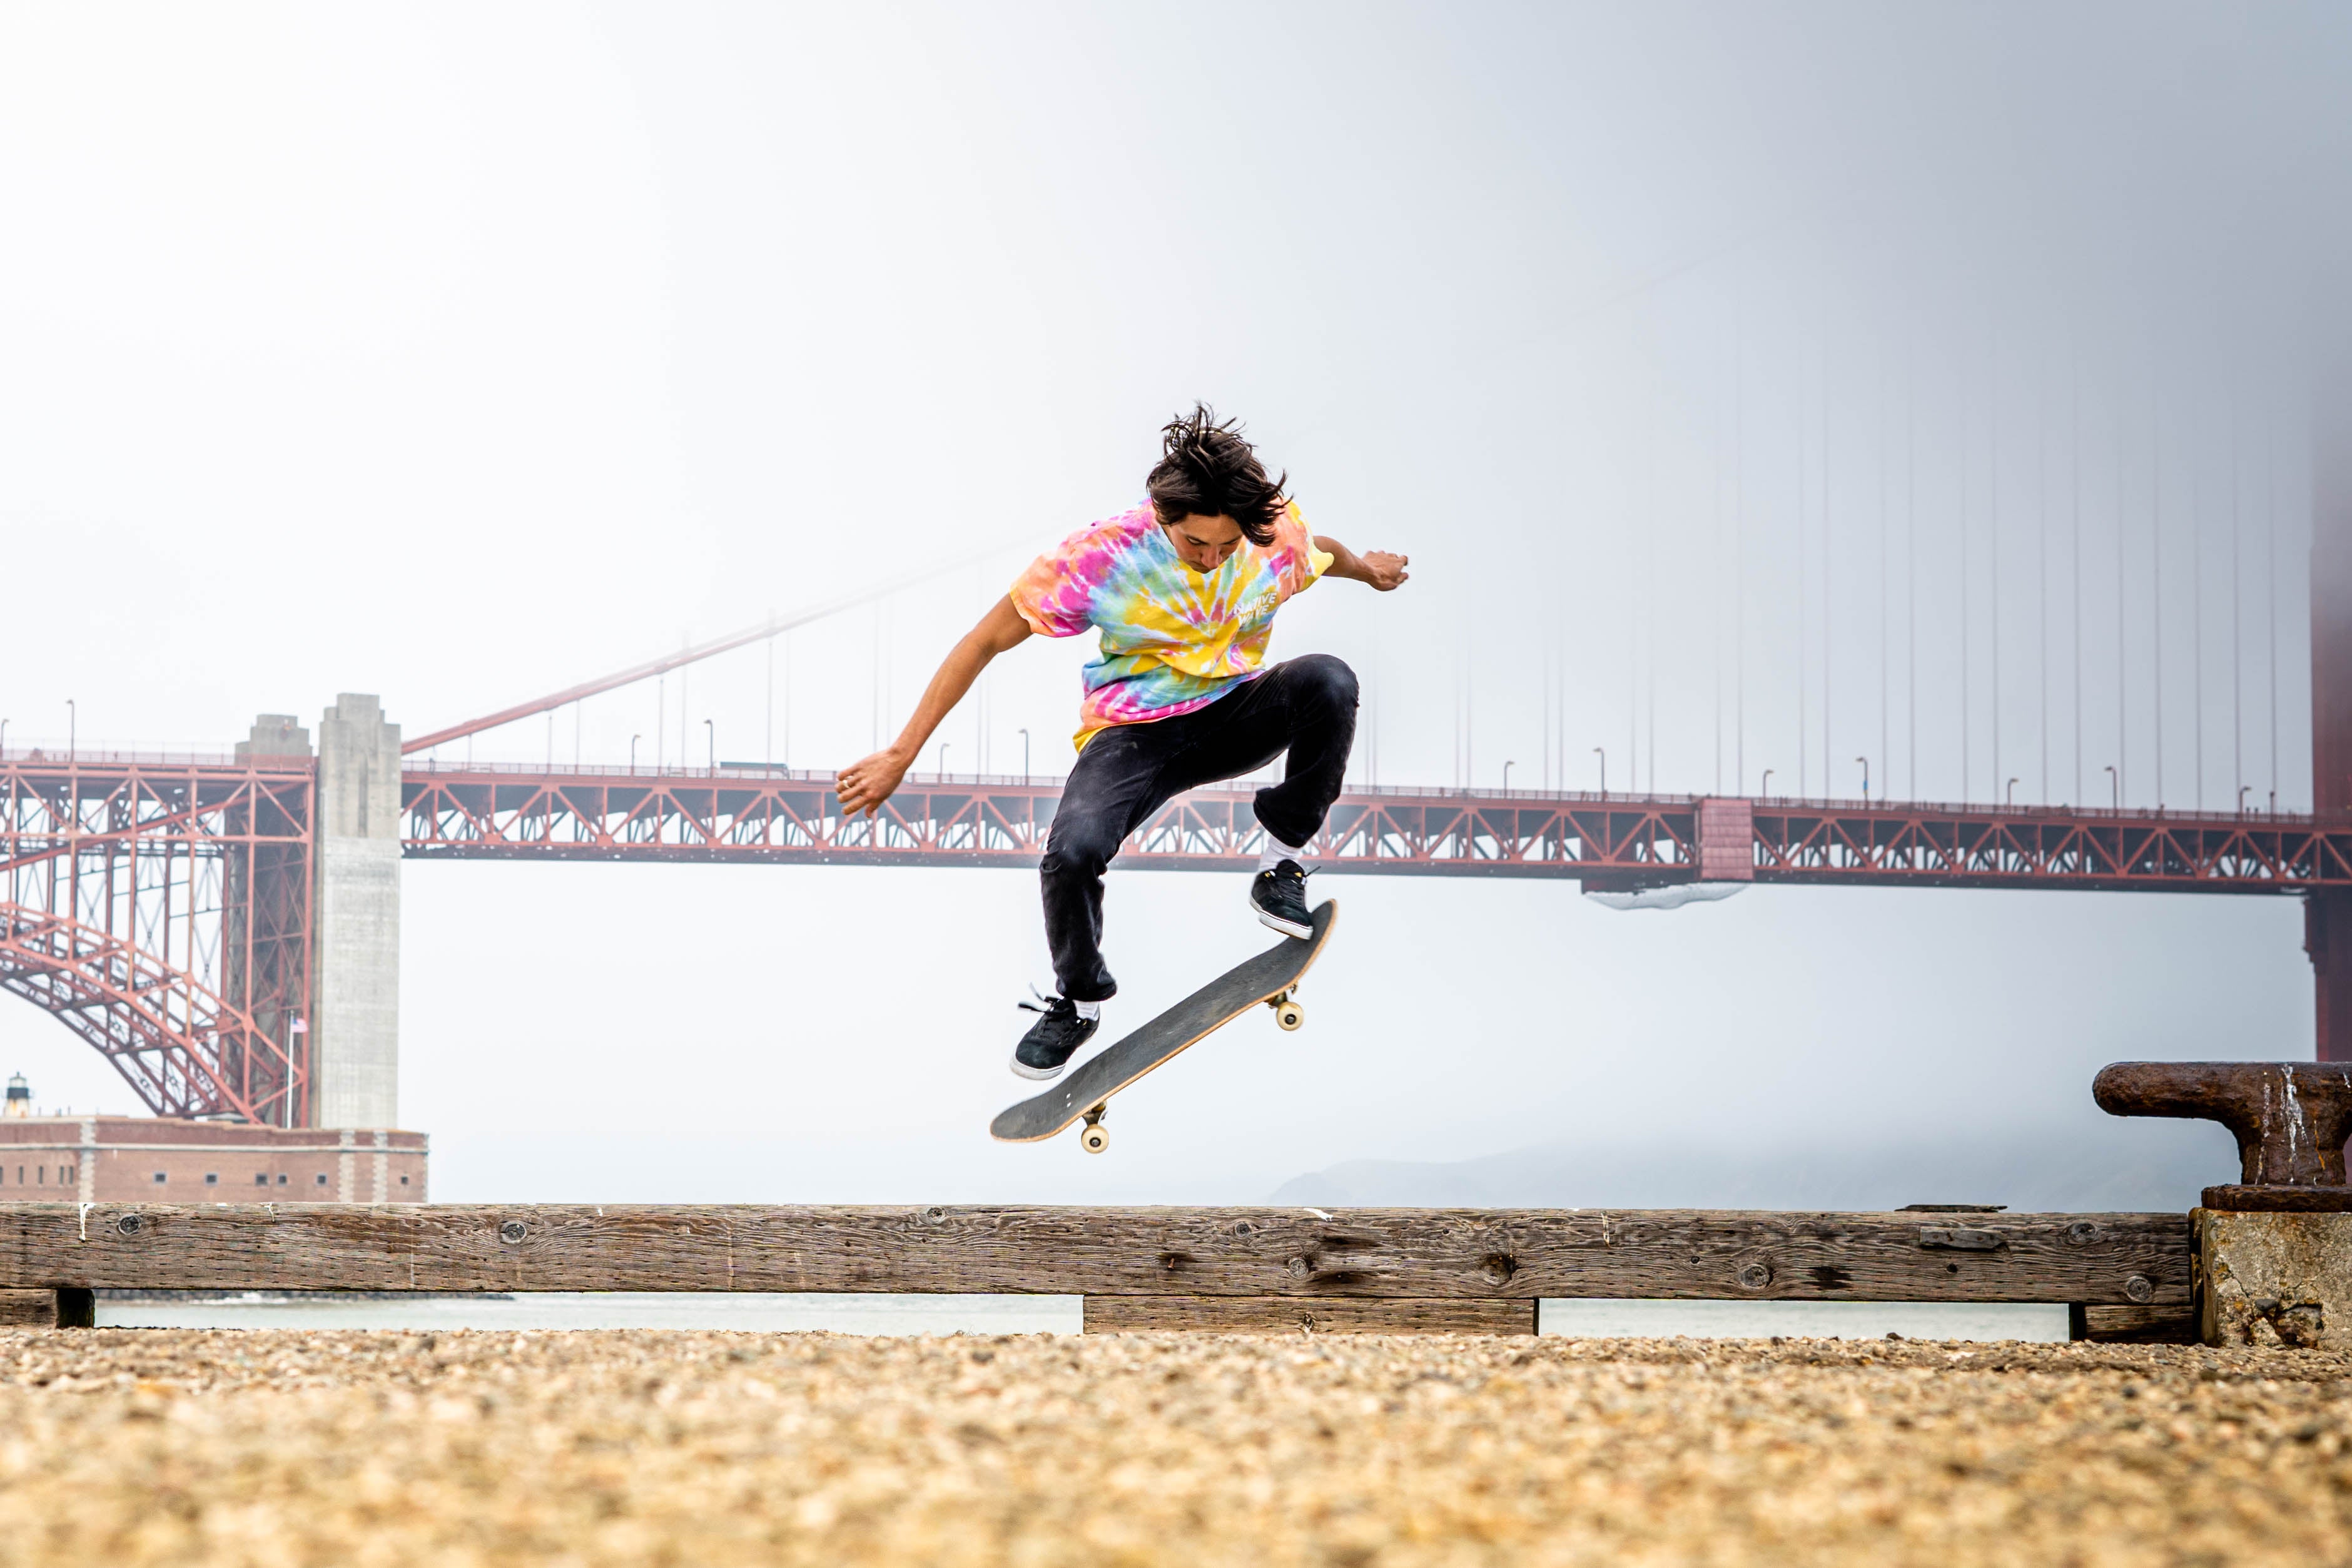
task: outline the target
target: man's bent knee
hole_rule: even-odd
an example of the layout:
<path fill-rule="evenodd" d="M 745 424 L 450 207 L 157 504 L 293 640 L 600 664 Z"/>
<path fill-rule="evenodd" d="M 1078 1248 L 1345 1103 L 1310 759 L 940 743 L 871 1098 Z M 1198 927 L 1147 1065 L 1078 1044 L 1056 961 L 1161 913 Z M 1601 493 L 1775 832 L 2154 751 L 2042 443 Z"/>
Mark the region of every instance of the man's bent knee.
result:
<path fill-rule="evenodd" d="M 1356 675 L 1345 661 L 1334 655 L 1318 653 L 1302 656 L 1290 662 L 1300 697 L 1307 702 L 1336 708 L 1352 708 L 1358 705 L 1359 686 Z"/>
<path fill-rule="evenodd" d="M 1047 879 L 1071 875 L 1100 877 L 1120 846 L 1120 841 L 1099 831 L 1090 831 L 1082 828 L 1065 832 L 1058 819 L 1040 861 L 1040 871 Z"/>

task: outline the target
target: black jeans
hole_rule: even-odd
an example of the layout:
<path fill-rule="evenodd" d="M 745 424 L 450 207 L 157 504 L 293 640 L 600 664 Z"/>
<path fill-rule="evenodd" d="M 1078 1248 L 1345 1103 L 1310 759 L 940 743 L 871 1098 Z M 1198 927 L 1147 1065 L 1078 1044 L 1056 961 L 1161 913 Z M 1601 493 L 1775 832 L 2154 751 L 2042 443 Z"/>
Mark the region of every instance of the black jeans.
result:
<path fill-rule="evenodd" d="M 1103 872 L 1126 838 L 1170 800 L 1192 788 L 1255 771 L 1287 749 L 1286 779 L 1254 798 L 1257 821 L 1284 843 L 1302 845 L 1319 830 L 1342 782 L 1355 727 L 1359 687 L 1351 669 L 1336 656 L 1315 654 L 1280 663 L 1203 708 L 1171 718 L 1113 727 L 1097 734 L 1080 754 L 1052 822 L 1041 869 L 1046 931 L 1060 994 L 1076 1001 L 1102 1001 L 1118 990 L 1101 956 Z"/>

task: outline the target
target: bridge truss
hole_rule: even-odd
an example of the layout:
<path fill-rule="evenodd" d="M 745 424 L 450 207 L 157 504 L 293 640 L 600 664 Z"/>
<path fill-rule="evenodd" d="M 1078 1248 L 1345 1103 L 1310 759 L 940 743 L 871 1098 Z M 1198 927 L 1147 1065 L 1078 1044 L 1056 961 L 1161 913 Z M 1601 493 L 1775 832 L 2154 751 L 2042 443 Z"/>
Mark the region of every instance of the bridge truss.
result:
<path fill-rule="evenodd" d="M 0 987 L 52 1013 L 106 1057 L 155 1114 L 297 1126 L 308 1122 L 310 1080 L 302 1041 L 312 974 L 310 902 L 314 786 L 308 765 L 259 767 L 223 759 L 113 754 L 58 757 L 0 758 Z"/>
<path fill-rule="evenodd" d="M 1563 793 L 1360 789 L 1341 796 L 1314 852 L 1319 871 L 1347 873 L 1560 877 L 1613 890 L 1706 881 L 2279 894 L 2352 887 L 2352 824 L 2287 814 L 2221 814 Z M 1059 779 L 914 777 L 872 819 L 844 816 L 828 774 L 752 768 L 637 770 L 478 765 L 436 768 L 412 760 L 404 774 L 404 849 L 408 857 L 1034 866 L 1063 788 Z M 1200 789 L 1169 804 L 1131 838 L 1119 863 L 1142 869 L 1231 870 L 1255 865 L 1260 841 L 1249 786 Z"/>

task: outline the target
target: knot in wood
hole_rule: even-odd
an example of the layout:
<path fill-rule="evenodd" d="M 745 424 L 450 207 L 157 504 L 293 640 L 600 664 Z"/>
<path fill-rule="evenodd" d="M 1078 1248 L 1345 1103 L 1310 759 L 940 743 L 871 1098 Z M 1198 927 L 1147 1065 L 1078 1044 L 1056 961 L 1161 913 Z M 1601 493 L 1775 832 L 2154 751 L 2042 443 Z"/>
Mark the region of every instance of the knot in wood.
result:
<path fill-rule="evenodd" d="M 1518 1270 L 1515 1260 L 1507 1254 L 1496 1253 L 1487 1255 L 1481 1262 L 1480 1271 L 1488 1281 L 1496 1285 L 1507 1284 Z"/>
<path fill-rule="evenodd" d="M 1305 1278 L 1312 1272 L 1313 1266 L 1309 1259 L 1304 1256 L 1294 1256 L 1286 1262 L 1286 1271 L 1295 1277 Z"/>
<path fill-rule="evenodd" d="M 127 1237 L 135 1236 L 142 1228 L 142 1217 L 135 1213 L 126 1213 L 119 1218 L 116 1226 L 119 1234 Z"/>
<path fill-rule="evenodd" d="M 2127 1278 L 2125 1283 L 2125 1293 L 2130 1301 L 2138 1303 L 2147 1303 L 2152 1300 L 2155 1291 L 2152 1281 L 2143 1275 L 2134 1274 Z"/>
<path fill-rule="evenodd" d="M 2071 1246 L 2085 1246 L 2099 1240 L 2102 1235 L 2101 1229 L 2095 1223 L 2088 1221 L 2077 1221 L 2069 1225 L 2063 1233 L 2064 1241 Z"/>
<path fill-rule="evenodd" d="M 947 1211 L 942 1207 L 935 1206 L 923 1210 L 921 1218 L 925 1223 L 934 1225 L 944 1224 L 947 1218 Z"/>
<path fill-rule="evenodd" d="M 528 1234 L 528 1228 L 525 1222 L 519 1219 L 509 1219 L 501 1223 L 499 1228 L 499 1239 L 503 1245 L 517 1245 L 523 1241 Z"/>
<path fill-rule="evenodd" d="M 1736 1275 L 1736 1281 L 1743 1289 L 1750 1291 L 1762 1291 L 1772 1282 L 1773 1273 L 1769 1263 L 1759 1260 L 1748 1262 L 1738 1270 Z"/>

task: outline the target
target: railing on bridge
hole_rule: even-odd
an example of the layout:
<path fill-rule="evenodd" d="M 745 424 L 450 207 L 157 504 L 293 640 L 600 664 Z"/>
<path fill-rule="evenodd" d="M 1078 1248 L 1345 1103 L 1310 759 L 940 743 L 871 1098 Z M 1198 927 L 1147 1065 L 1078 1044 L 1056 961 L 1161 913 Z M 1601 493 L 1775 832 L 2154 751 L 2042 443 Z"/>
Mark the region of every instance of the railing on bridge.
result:
<path fill-rule="evenodd" d="M 2284 813 L 2205 814 L 2128 810 L 1485 790 L 1436 791 L 1387 787 L 1342 794 L 1313 851 L 1319 869 L 1334 873 L 1561 877 L 1604 888 L 1664 885 L 1700 880 L 2271 893 L 2352 885 L 2352 824 Z M 912 776 L 873 818 L 844 815 L 829 773 L 751 767 L 612 768 L 412 765 L 404 771 L 404 847 L 411 857 L 1024 866 L 1036 863 L 1065 781 L 1057 778 Z M 1167 805 L 1131 839 L 1120 862 L 1143 869 L 1233 870 L 1254 864 L 1260 842 L 1247 784 L 1197 790 Z"/>

